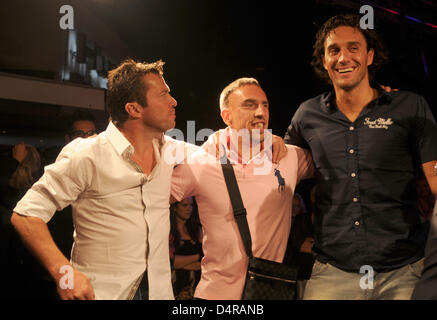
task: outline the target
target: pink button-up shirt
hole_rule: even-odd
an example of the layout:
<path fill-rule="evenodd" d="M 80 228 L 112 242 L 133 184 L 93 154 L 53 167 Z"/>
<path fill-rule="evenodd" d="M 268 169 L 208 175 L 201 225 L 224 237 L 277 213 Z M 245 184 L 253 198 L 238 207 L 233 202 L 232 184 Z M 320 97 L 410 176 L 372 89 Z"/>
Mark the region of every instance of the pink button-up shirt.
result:
<path fill-rule="evenodd" d="M 195 196 L 199 210 L 200 220 L 203 227 L 203 246 L 204 256 L 201 263 L 202 269 L 201 279 L 196 289 L 195 297 L 205 299 L 241 299 L 247 267 L 247 257 L 235 219 L 220 164 L 214 160 L 215 155 L 209 154 L 202 149 L 192 154 L 185 164 L 177 166 L 173 172 L 171 192 L 178 201 L 190 196 Z M 311 176 L 313 172 L 312 160 L 309 153 L 298 147 L 287 145 L 288 152 L 286 157 L 282 159 L 278 165 L 273 164 L 269 171 L 254 169 L 261 167 L 260 160 L 271 161 L 267 154 L 258 154 L 245 164 L 233 164 L 243 202 L 247 211 L 247 217 L 252 239 L 252 249 L 254 256 L 278 262 L 282 262 L 285 252 L 292 220 L 291 210 L 293 193 L 297 182 L 303 178 Z M 278 188 L 278 180 L 274 173 L 275 168 L 280 170 L 281 175 L 285 180 L 285 190 L 281 192 Z M 216 144 L 216 136 L 212 135 L 206 144 Z"/>

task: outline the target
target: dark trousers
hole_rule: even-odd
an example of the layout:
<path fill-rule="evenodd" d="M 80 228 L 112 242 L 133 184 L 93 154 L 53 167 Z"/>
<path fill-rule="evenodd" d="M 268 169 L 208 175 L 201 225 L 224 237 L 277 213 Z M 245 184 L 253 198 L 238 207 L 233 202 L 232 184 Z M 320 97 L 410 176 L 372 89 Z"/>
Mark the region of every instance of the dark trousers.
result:
<path fill-rule="evenodd" d="M 148 300 L 149 297 L 148 292 L 148 281 L 147 270 L 143 275 L 142 279 L 135 295 L 133 299 L 134 300 Z"/>

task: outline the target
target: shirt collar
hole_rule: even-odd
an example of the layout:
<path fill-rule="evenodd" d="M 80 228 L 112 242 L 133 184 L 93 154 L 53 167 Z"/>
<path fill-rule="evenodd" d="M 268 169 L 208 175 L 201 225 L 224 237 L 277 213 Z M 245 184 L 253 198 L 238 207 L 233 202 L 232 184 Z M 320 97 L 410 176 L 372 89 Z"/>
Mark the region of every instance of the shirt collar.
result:
<path fill-rule="evenodd" d="M 226 151 L 227 158 L 231 160 L 231 163 L 235 162 L 236 158 L 244 164 L 247 164 L 259 158 L 266 157 L 271 161 L 272 157 L 272 153 L 271 148 L 267 148 L 264 153 L 254 147 L 252 150 L 254 153 L 250 159 L 243 159 L 239 158 L 236 148 L 231 148 L 230 143 L 230 136 L 233 132 L 230 127 L 225 128 L 227 129 L 222 129 L 212 135 L 212 141 L 216 146 L 221 145 L 219 153 L 221 158 L 223 155 L 223 151 Z M 264 133 L 267 134 L 269 133 Z"/>
<path fill-rule="evenodd" d="M 389 104 L 392 102 L 392 94 L 391 92 L 387 92 L 381 88 L 376 89 L 378 90 L 379 94 L 379 98 L 377 99 L 377 103 L 378 105 Z"/>
<path fill-rule="evenodd" d="M 329 112 L 333 112 L 337 109 L 335 101 L 335 92 L 336 91 L 332 90 L 322 95 L 321 100 L 325 110 Z M 390 104 L 392 100 L 392 94 L 386 91 L 379 87 L 380 88 L 377 88 L 379 95 L 378 99 L 376 99 L 376 103 L 370 103 L 369 106 L 374 107 L 372 106 L 379 105 Z"/>
<path fill-rule="evenodd" d="M 335 111 L 336 107 L 334 99 L 335 101 L 335 93 L 333 89 L 332 91 L 324 93 L 321 98 L 322 105 L 323 105 L 325 110 L 329 112 Z"/>
<path fill-rule="evenodd" d="M 114 147 L 117 153 L 125 159 L 131 159 L 134 152 L 134 148 L 128 140 L 114 124 L 111 121 L 106 129 L 108 138 L 111 143 Z M 166 141 L 164 134 L 160 134 L 159 138 L 154 139 L 152 142 L 155 148 L 157 159 L 158 161 L 160 158 L 160 153 Z"/>
<path fill-rule="evenodd" d="M 134 149 L 133 147 L 127 139 L 120 131 L 111 121 L 106 129 L 107 133 L 108 139 L 114 147 L 117 153 L 124 158 L 127 157 L 131 158 L 130 157 L 133 153 Z"/>

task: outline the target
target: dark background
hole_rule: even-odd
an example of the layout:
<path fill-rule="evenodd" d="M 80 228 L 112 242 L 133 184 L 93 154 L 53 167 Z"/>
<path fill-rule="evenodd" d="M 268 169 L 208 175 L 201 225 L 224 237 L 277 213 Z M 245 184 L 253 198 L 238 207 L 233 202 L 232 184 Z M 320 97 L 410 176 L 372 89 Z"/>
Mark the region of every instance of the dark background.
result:
<path fill-rule="evenodd" d="M 120 32 L 127 41 L 134 44 L 142 54 L 141 58 L 148 60 L 162 59 L 167 62 L 165 73 L 173 94 L 180 104 L 177 110 L 177 127 L 185 131 L 186 120 L 196 120 L 196 129 L 203 128 L 219 129 L 224 126 L 219 115 L 218 98 L 221 91 L 228 83 L 242 76 L 256 77 L 265 90 L 271 103 L 270 126 L 276 134 L 282 135 L 298 105 L 305 100 L 324 91 L 327 87 L 316 79 L 310 65 L 314 37 L 318 27 L 331 16 L 341 12 L 358 12 L 358 10 L 344 6 L 335 1 L 302 1 L 298 2 L 268 1 L 259 2 L 243 1 L 146 1 L 139 7 L 120 6 L 119 13 L 109 12 L 102 6 L 95 8 L 109 21 L 120 26 Z M 380 11 L 375 8 L 375 28 L 385 41 L 390 52 L 391 62 L 376 76 L 379 82 L 395 88 L 411 90 L 423 95 L 436 111 L 437 59 L 437 30 L 407 19 L 396 20 L 394 15 Z M 436 6 L 429 1 L 427 13 L 433 13 L 434 22 L 437 17 Z M 424 69 L 422 54 L 426 58 L 428 73 Z M 411 12 L 405 12 L 413 17 L 418 15 L 411 6 Z M 409 8 L 405 1 L 405 11 Z M 415 1 L 419 6 L 421 1 Z"/>
<path fill-rule="evenodd" d="M 245 76 L 257 78 L 266 92 L 271 103 L 270 126 L 275 134 L 283 135 L 295 110 L 301 102 L 326 90 L 327 86 L 316 78 L 310 64 L 315 34 L 319 26 L 330 17 L 341 12 L 359 12 L 358 8 L 369 1 L 315 1 L 311 0 L 291 2 L 277 1 L 203 1 L 199 0 L 179 1 L 148 0 L 136 1 L 136 5 L 127 5 L 130 1 L 119 1 L 116 11 L 102 2 L 96 3 L 94 9 L 112 25 L 117 26 L 121 36 L 141 53 L 140 59 L 151 61 L 158 59 L 166 61 L 165 76 L 174 96 L 178 101 L 176 127 L 186 132 L 186 120 L 196 120 L 196 131 L 202 128 L 218 129 L 224 126 L 219 113 L 218 98 L 222 89 L 233 80 Z M 414 91 L 425 96 L 435 112 L 437 100 L 436 92 L 437 78 L 437 29 L 403 18 L 380 9 L 375 4 L 375 29 L 383 38 L 389 50 L 391 59 L 389 64 L 383 68 L 376 78 L 378 82 L 396 88 Z M 379 6 L 394 6 L 404 10 L 404 14 L 437 24 L 437 6 L 432 1 L 380 1 Z M 427 64 L 427 74 L 423 62 L 423 55 Z"/>
<path fill-rule="evenodd" d="M 376 77 L 377 82 L 403 90 L 410 90 L 425 96 L 436 116 L 437 108 L 437 6 L 435 1 L 428 0 L 406 1 L 330 1 L 326 0 L 280 1 L 146 0 L 79 0 L 72 7 L 78 9 L 79 3 L 88 5 L 96 20 L 103 21 L 136 53 L 131 58 L 149 62 L 161 59 L 165 61 L 165 78 L 178 102 L 176 127 L 186 133 L 186 121 L 195 120 L 197 131 L 205 127 L 214 130 L 224 127 L 219 111 L 219 94 L 225 86 L 239 77 L 254 77 L 259 80 L 270 101 L 270 126 L 275 134 L 282 136 L 299 104 L 329 88 L 315 77 L 310 63 L 316 30 L 331 16 L 344 12 L 359 13 L 360 5 L 369 4 L 375 8 L 375 29 L 381 35 L 389 49 L 391 60 Z M 64 0 L 5 0 L 0 2 L 0 72 L 12 73 L 55 80 L 56 67 L 42 64 L 40 69 L 32 69 L 32 57 L 39 62 L 46 52 L 59 52 L 62 45 L 56 35 L 64 33 L 59 28 L 59 9 Z M 65 126 L 60 117 L 68 108 L 61 106 L 6 100 L 0 98 L 0 136 L 34 136 L 38 137 L 59 136 L 62 144 Z M 30 297 L 40 294 L 38 287 L 32 287 L 34 293 L 15 284 L 18 278 L 8 275 L 16 288 Z M 12 66 L 2 60 L 2 52 L 12 61 L 14 56 L 21 57 L 28 51 L 28 59 Z M 108 116 L 103 112 L 96 112 L 100 129 L 104 130 Z M 310 185 L 301 184 L 299 190 L 308 204 L 308 192 Z M 10 153 L 12 145 L 0 142 L 0 153 Z M 4 10 L 8 1 L 14 1 L 16 10 Z M 40 4 L 42 10 L 34 10 Z M 33 275 L 26 269 L 29 278 Z M 77 21 L 81 21 L 77 10 Z M 436 27 L 425 25 L 424 21 Z M 53 41 L 46 41 L 53 35 Z M 410 18 L 423 21 L 418 23 Z"/>
<path fill-rule="evenodd" d="M 186 133 L 187 120 L 196 120 L 196 132 L 202 128 L 218 129 L 224 127 L 219 112 L 219 94 L 226 85 L 237 78 L 245 76 L 258 78 L 270 101 L 270 127 L 276 135 L 283 135 L 293 114 L 301 102 L 326 90 L 327 86 L 316 78 L 310 65 L 315 33 L 319 26 L 331 16 L 343 12 L 359 13 L 360 5 L 371 4 L 375 11 L 375 28 L 385 41 L 390 53 L 390 63 L 381 70 L 375 79 L 380 83 L 404 90 L 414 91 L 425 96 L 436 115 L 437 106 L 436 82 L 437 66 L 437 29 L 404 17 L 409 16 L 437 26 L 437 5 L 433 0 L 404 1 L 320 1 L 313 0 L 285 2 L 281 1 L 261 1 L 149 0 L 84 0 L 98 19 L 102 20 L 128 44 L 136 53 L 133 58 L 148 62 L 160 59 L 165 61 L 165 78 L 178 102 L 176 127 Z M 55 108 L 44 106 L 43 111 L 16 103 L 10 102 L 2 110 L 18 110 L 1 125 L 32 133 L 48 129 L 62 136 L 62 123 L 57 121 Z M 14 25 L 3 26 L 14 37 Z M 0 48 L 12 50 L 8 43 L 3 42 Z M 105 114 L 99 123 L 104 130 L 106 118 Z M 399 12 L 398 16 L 383 8 Z M 5 69 L 0 60 L 0 72 Z M 16 13 L 2 11 L 2 15 Z M 6 113 L 0 110 L 0 118 Z M 19 19 L 16 23 L 27 23 Z M 22 11 L 29 10 L 23 5 Z M 52 0 L 39 0 L 40 3 Z"/>

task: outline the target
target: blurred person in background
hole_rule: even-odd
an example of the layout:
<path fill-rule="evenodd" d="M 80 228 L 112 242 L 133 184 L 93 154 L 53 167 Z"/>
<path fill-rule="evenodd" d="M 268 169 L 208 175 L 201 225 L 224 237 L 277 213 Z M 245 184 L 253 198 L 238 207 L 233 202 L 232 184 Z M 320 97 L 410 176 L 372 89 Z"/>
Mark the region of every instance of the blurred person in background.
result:
<path fill-rule="evenodd" d="M 66 117 L 65 122 L 65 133 L 64 135 L 65 145 L 69 143 L 75 139 L 79 137 L 86 138 L 94 136 L 98 134 L 95 117 L 93 115 L 89 110 L 83 109 L 78 109 L 70 115 Z M 59 153 L 63 147 L 56 146 L 48 148 L 42 152 L 42 162 L 44 166 L 51 164 L 55 161 Z"/>
<path fill-rule="evenodd" d="M 200 261 L 203 256 L 202 247 L 202 231 L 198 215 L 197 206 L 191 196 L 171 205 L 170 210 L 171 238 L 173 242 L 171 244 L 174 248 L 174 259 L 173 284 L 175 299 L 180 300 L 189 300 L 193 298 L 194 292 L 201 275 L 201 266 Z"/>
<path fill-rule="evenodd" d="M 41 162 L 39 152 L 34 146 L 22 143 L 14 145 L 11 152 L 5 155 L 0 158 L 0 216 L 1 220 L 0 231 L 0 263 L 2 267 L 2 273 L 3 277 L 2 284 L 2 295 L 6 293 L 8 299 L 16 299 L 22 297 L 23 292 L 29 293 L 35 285 L 35 275 L 38 271 L 33 258 L 25 248 L 12 226 L 10 222 L 12 211 L 18 201 L 38 178 L 41 176 L 42 172 Z"/>

